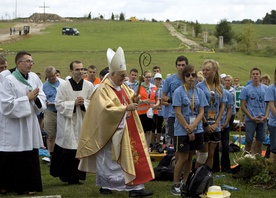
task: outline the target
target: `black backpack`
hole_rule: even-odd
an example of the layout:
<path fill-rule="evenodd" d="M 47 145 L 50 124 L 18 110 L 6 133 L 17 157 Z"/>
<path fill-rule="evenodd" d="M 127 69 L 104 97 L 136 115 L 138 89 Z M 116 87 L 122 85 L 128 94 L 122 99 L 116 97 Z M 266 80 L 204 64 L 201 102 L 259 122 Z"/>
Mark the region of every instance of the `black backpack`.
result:
<path fill-rule="evenodd" d="M 175 164 L 175 158 L 174 154 L 168 154 L 162 158 L 157 167 L 154 168 L 155 178 L 155 180 L 160 181 L 173 181 L 174 168 Z"/>
<path fill-rule="evenodd" d="M 185 186 L 184 184 L 181 189 L 181 196 L 184 197 L 191 197 L 196 198 L 194 197 L 199 197 L 200 194 L 204 194 L 208 191 L 208 187 L 213 185 L 213 179 L 212 175 L 211 170 L 207 165 L 203 165 L 198 168 L 193 170 L 189 175 Z"/>

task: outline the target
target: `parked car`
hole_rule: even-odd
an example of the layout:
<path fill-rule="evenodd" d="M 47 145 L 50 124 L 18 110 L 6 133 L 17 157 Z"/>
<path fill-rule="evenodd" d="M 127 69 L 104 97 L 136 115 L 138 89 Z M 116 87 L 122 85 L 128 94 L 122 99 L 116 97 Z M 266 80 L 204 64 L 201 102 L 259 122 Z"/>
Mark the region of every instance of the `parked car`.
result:
<path fill-rule="evenodd" d="M 63 27 L 62 30 L 62 35 L 75 35 L 79 36 L 80 32 L 75 28 L 69 27 Z"/>

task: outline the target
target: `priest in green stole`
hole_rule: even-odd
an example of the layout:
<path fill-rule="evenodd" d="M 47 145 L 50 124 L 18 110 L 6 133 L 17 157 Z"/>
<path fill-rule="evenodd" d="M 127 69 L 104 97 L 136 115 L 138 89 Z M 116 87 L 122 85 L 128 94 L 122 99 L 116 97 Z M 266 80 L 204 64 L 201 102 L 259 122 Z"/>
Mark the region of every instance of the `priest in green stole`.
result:
<path fill-rule="evenodd" d="M 96 173 L 96 183 L 100 187 L 100 193 L 105 194 L 111 194 L 112 190 L 123 191 L 129 191 L 129 196 L 147 196 L 152 195 L 152 192 L 144 188 L 144 183 L 154 179 L 154 173 L 147 148 L 144 132 L 138 115 L 136 111 L 140 97 L 135 97 L 133 92 L 128 86 L 124 84 L 124 77 L 127 76 L 125 59 L 123 50 L 120 46 L 116 52 L 110 49 L 107 50 L 107 58 L 109 66 L 109 74 L 104 78 L 99 86 L 93 94 L 83 122 L 82 130 L 76 157 L 80 159 L 79 169 L 86 172 Z"/>

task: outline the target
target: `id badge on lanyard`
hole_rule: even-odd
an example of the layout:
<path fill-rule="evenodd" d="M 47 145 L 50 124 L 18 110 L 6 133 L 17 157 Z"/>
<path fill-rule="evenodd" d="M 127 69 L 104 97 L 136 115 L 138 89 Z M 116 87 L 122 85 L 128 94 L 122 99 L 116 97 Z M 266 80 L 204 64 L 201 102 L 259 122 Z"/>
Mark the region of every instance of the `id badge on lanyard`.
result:
<path fill-rule="evenodd" d="M 211 124 L 215 122 L 216 114 L 216 109 L 212 109 L 212 108 L 208 110 L 207 115 L 207 121 L 210 125 Z"/>
<path fill-rule="evenodd" d="M 213 124 L 215 122 L 216 116 L 216 108 L 214 106 L 216 95 L 214 91 L 210 89 L 209 85 L 208 84 L 206 80 L 205 82 L 210 93 L 210 103 L 209 101 L 210 107 L 207 112 L 207 121 L 209 124 Z"/>
<path fill-rule="evenodd" d="M 194 123 L 196 119 L 196 115 L 192 114 L 189 116 L 189 124 L 190 124 Z M 196 125 L 196 128 L 193 130 L 197 130 L 198 125 L 197 127 Z"/>

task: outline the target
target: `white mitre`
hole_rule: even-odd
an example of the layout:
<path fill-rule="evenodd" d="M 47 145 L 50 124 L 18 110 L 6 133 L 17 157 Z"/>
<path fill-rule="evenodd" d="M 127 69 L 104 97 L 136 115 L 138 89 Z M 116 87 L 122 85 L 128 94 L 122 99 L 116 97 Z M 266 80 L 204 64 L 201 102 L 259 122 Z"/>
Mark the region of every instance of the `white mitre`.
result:
<path fill-rule="evenodd" d="M 112 49 L 108 48 L 107 53 L 107 58 L 109 69 L 109 73 L 113 72 L 124 71 L 126 70 L 126 63 L 123 49 L 120 46 L 115 53 Z"/>

